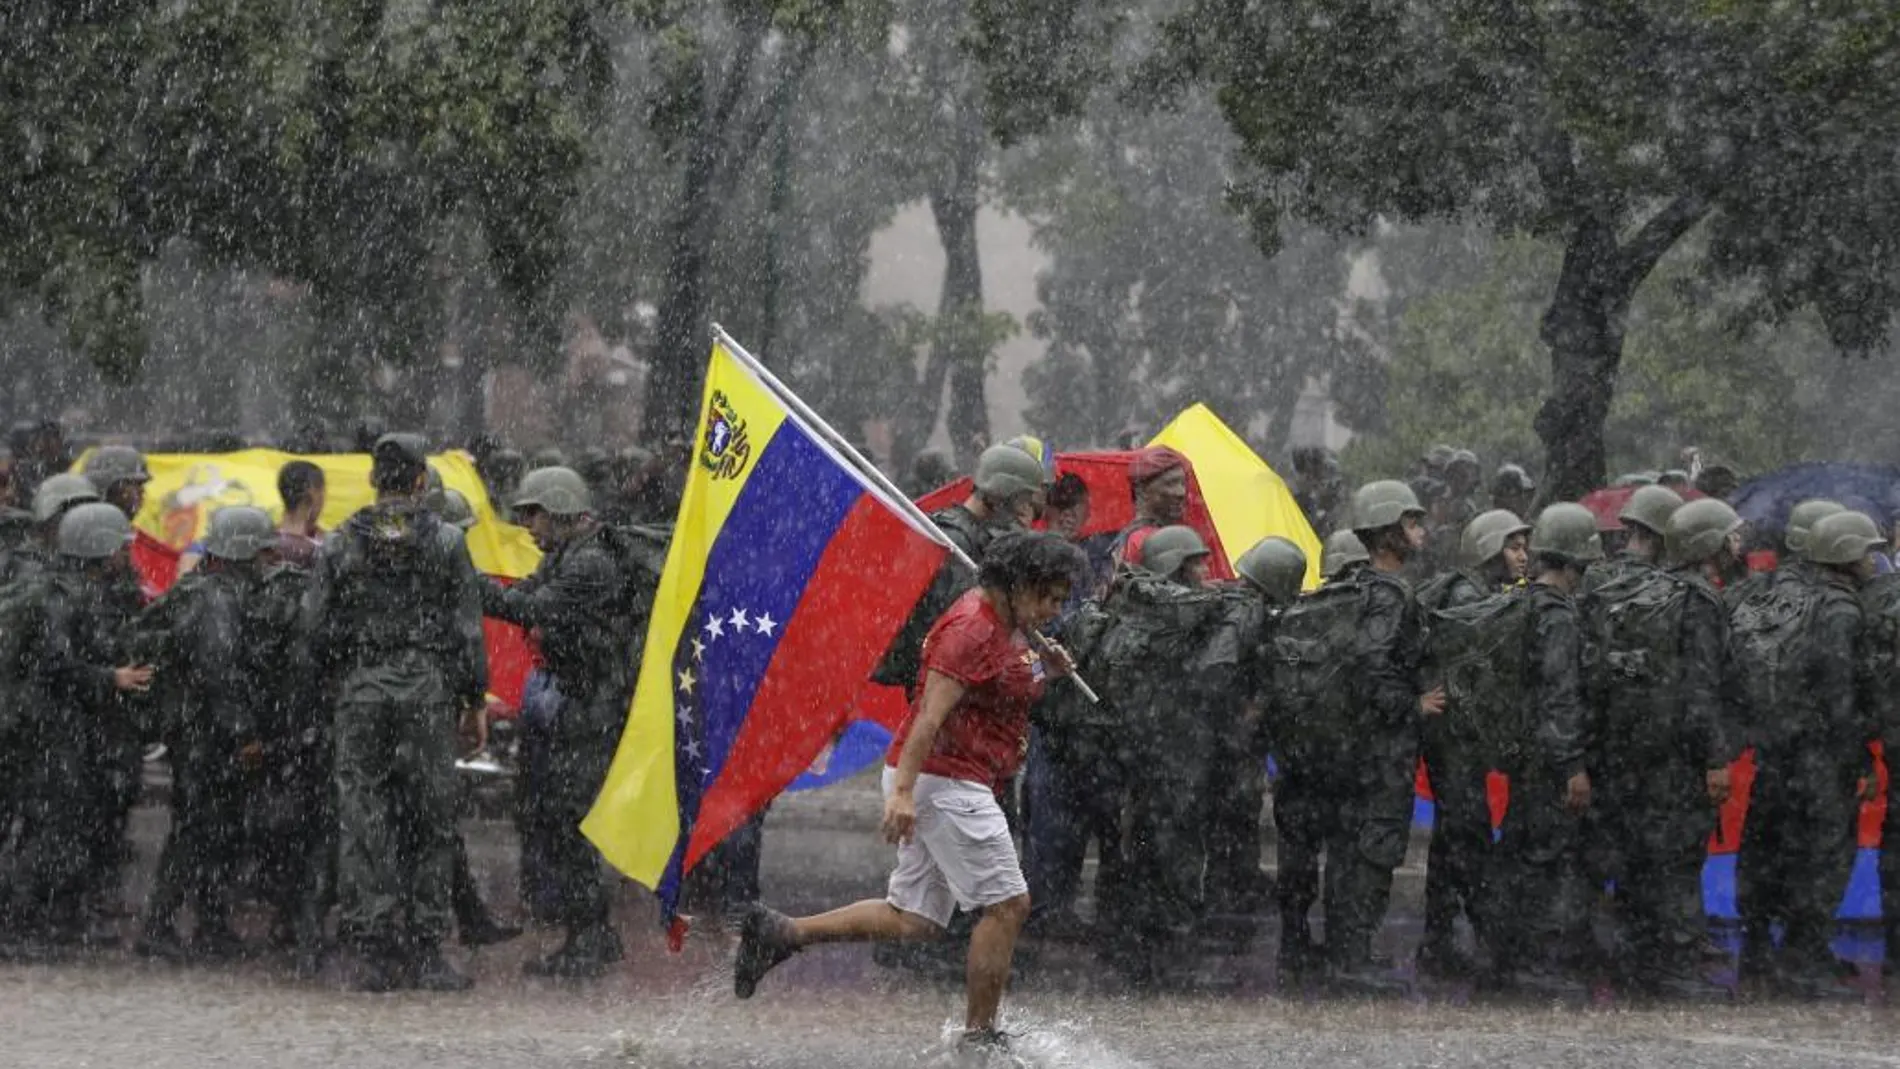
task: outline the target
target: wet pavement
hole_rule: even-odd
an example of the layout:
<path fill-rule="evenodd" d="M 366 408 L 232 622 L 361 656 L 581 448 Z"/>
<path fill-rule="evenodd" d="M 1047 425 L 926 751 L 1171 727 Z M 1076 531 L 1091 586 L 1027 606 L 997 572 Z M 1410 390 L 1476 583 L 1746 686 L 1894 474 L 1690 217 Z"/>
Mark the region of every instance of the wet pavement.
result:
<path fill-rule="evenodd" d="M 740 1003 L 730 996 L 730 939 L 711 923 L 702 924 L 680 956 L 666 955 L 649 897 L 629 886 L 620 903 L 629 961 L 607 978 L 586 985 L 526 979 L 519 965 L 557 940 L 553 933 L 533 931 L 510 945 L 458 955 L 480 983 L 469 995 L 361 995 L 341 992 L 332 978 L 301 984 L 270 959 L 218 970 L 148 964 L 120 951 L 55 966 L 0 965 L 0 1066 L 144 1069 L 208 1066 L 360 1067 L 615 1066 L 649 1069 L 684 1067 L 938 1067 L 996 1064 L 1113 1069 L 1125 1066 L 1524 1066 L 1712 1067 L 1900 1066 L 1889 1032 L 1900 1016 L 1878 1004 L 1815 1007 L 1778 1003 L 1684 1009 L 1473 1003 L 1456 988 L 1393 1002 L 1339 1002 L 1275 991 L 1270 932 L 1248 954 L 1209 958 L 1204 966 L 1217 993 L 1146 997 L 1129 991 L 1077 947 L 1027 945 L 1005 1025 L 1016 1034 L 1016 1062 L 965 1062 L 951 1055 L 946 1036 L 962 1002 L 957 978 L 880 967 L 866 948 L 833 947 L 802 954 L 768 978 L 753 1001 Z M 764 879 L 767 900 L 797 911 L 878 893 L 888 855 L 875 838 L 876 795 L 867 783 L 783 799 L 768 821 Z M 464 826 L 486 897 L 503 914 L 513 911 L 513 836 L 505 822 L 472 819 Z M 127 901 L 142 897 L 165 820 L 162 808 L 137 815 Z M 1416 935 L 1417 868 L 1403 872 L 1387 946 L 1401 957 Z"/>

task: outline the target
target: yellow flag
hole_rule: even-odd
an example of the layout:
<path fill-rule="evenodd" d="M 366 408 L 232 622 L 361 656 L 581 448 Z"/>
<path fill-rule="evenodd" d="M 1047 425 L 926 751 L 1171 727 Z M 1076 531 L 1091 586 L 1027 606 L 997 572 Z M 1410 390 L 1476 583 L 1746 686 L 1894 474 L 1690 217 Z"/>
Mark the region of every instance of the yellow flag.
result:
<path fill-rule="evenodd" d="M 1264 537 L 1279 536 L 1296 543 L 1306 554 L 1308 568 L 1305 586 L 1309 590 L 1319 585 L 1322 545 L 1284 481 L 1244 441 L 1203 404 L 1196 404 L 1179 415 L 1149 443 L 1168 446 L 1185 455 L 1193 466 L 1217 532 L 1230 560 L 1234 560 Z"/>

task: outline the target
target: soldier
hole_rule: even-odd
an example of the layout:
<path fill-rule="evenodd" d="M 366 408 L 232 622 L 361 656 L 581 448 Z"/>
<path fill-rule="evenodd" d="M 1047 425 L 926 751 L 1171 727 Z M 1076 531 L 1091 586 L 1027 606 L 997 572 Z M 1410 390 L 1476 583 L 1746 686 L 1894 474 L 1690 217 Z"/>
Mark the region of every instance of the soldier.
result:
<path fill-rule="evenodd" d="M 1332 743 L 1309 710 L 1315 695 L 1297 690 L 1291 683 L 1308 664 L 1323 673 L 1327 642 L 1317 642 L 1311 653 L 1294 646 L 1288 654 L 1277 628 L 1268 654 L 1269 692 L 1263 712 L 1263 726 L 1279 775 L 1272 785 L 1278 861 L 1275 895 L 1281 921 L 1278 969 L 1283 986 L 1302 979 L 1320 963 L 1319 949 L 1311 935 L 1309 912 L 1319 897 L 1320 865 L 1328 814 L 1323 788 Z M 1326 538 L 1322 560 L 1323 588 L 1296 600 L 1286 614 L 1330 616 L 1327 603 L 1352 598 L 1358 572 L 1371 560 L 1355 531 L 1339 530 Z M 1337 612 L 1352 614 L 1343 624 L 1348 633 L 1357 628 L 1357 605 L 1347 605 Z M 1322 636 L 1330 629 L 1321 619 L 1313 630 Z"/>
<path fill-rule="evenodd" d="M 1890 769 L 1887 781 L 1886 812 L 1893 815 L 1883 819 L 1878 870 L 1881 892 L 1881 914 L 1885 937 L 1882 976 L 1892 977 L 1900 963 L 1900 775 L 1894 775 L 1894 766 L 1900 763 L 1900 570 L 1876 575 L 1863 586 L 1860 597 L 1867 624 L 1864 668 L 1875 722 Z"/>
<path fill-rule="evenodd" d="M 1811 572 L 1777 572 L 1772 585 L 1734 607 L 1732 617 L 1738 672 L 1746 695 L 1757 769 L 1738 864 L 1738 904 L 1743 923 L 1743 980 L 1767 984 L 1804 997 L 1853 997 L 1842 982 L 1852 970 L 1830 950 L 1834 913 L 1843 896 L 1854 859 L 1860 784 L 1876 782 L 1866 744 L 1875 735 L 1858 587 L 1872 574 L 1871 550 L 1884 541 L 1876 525 L 1863 514 L 1843 511 L 1820 519 L 1809 532 L 1804 558 Z M 1771 927 L 1778 920 L 1785 928 L 1779 951 L 1773 945 Z"/>
<path fill-rule="evenodd" d="M 1535 482 L 1523 468 L 1516 464 L 1506 463 L 1499 467 L 1493 477 L 1490 489 L 1490 503 L 1493 508 L 1509 511 L 1520 516 L 1529 515 L 1534 505 L 1537 487 Z"/>
<path fill-rule="evenodd" d="M 1669 510 L 1669 516 L 1624 517 L 1636 537 L 1622 559 L 1593 576 L 1584 610 L 1593 650 L 1591 696 L 1595 712 L 1590 764 L 1594 800 L 1591 836 L 1610 845 L 1594 851 L 1597 877 L 1615 881 L 1624 930 L 1614 961 L 1621 980 L 1645 995 L 1704 1000 L 1724 1000 L 1728 993 L 1701 974 L 1708 929 L 1700 891 L 1706 845 L 1729 789 L 1729 765 L 1739 754 L 1740 737 L 1729 679 L 1729 624 L 1715 581 L 1719 556 L 1741 521 L 1727 505 L 1709 498 L 1676 507 L 1672 491 L 1652 485 L 1632 496 L 1632 509 L 1645 497 Z M 1649 562 L 1650 522 L 1663 522 L 1672 568 L 1666 572 Z"/>
<path fill-rule="evenodd" d="M 1725 601 L 1731 609 L 1748 599 L 1764 592 L 1773 583 L 1775 576 L 1783 572 L 1813 582 L 1817 580 L 1813 567 L 1804 560 L 1811 528 L 1823 518 L 1846 510 L 1842 504 L 1828 499 L 1810 499 L 1798 503 L 1792 508 L 1777 548 L 1775 571 L 1755 573 L 1742 582 L 1729 587 L 1725 592 Z"/>
<path fill-rule="evenodd" d="M 1272 617 L 1297 599 L 1308 569 L 1305 553 L 1287 538 L 1268 537 L 1255 544 L 1235 562 L 1241 580 L 1225 589 L 1224 619 L 1200 667 L 1206 687 L 1217 697 L 1209 710 L 1214 723 L 1214 758 L 1209 780 L 1206 883 L 1209 913 L 1250 915 L 1266 907 L 1269 888 L 1261 863 L 1259 823 L 1265 802 L 1268 740 L 1263 720 L 1266 695 L 1266 646 Z"/>
<path fill-rule="evenodd" d="M 1151 446 L 1138 451 L 1127 471 L 1134 501 L 1135 517 L 1116 537 L 1112 545 L 1112 555 L 1118 564 L 1139 565 L 1142 540 L 1163 527 L 1182 524 L 1185 514 L 1189 492 L 1188 461 L 1182 454 L 1166 446 Z"/>
<path fill-rule="evenodd" d="M 461 533 L 424 507 L 427 444 L 417 435 L 386 434 L 374 444 L 371 473 L 377 502 L 355 513 L 321 550 L 302 617 L 311 660 L 321 678 L 336 679 L 335 779 L 339 818 L 339 886 L 343 928 L 358 957 L 350 985 L 358 991 L 384 991 L 407 985 L 426 990 L 463 990 L 472 982 L 443 959 L 439 946 L 449 923 L 455 845 L 453 769 L 456 719 L 480 717 L 487 682 L 479 586 Z"/>
<path fill-rule="evenodd" d="M 1127 887 L 1116 959 L 1140 983 L 1168 983 L 1179 979 L 1173 967 L 1192 955 L 1190 942 L 1203 916 L 1209 774 L 1214 758 L 1215 726 L 1210 716 L 1216 698 L 1197 669 L 1221 610 L 1219 595 L 1205 586 L 1210 552 L 1198 534 L 1185 526 L 1168 526 L 1141 540 L 1140 569 L 1120 576 L 1104 607 L 1116 621 L 1101 641 L 1098 655 L 1109 664 L 1105 683 L 1123 716 L 1130 790 L 1123 850 Z"/>
<path fill-rule="evenodd" d="M 277 487 L 283 506 L 278 552 L 282 560 L 307 571 L 311 567 L 324 535 L 319 521 L 327 500 L 326 477 L 322 468 L 308 461 L 294 460 L 284 464 L 277 475 Z"/>
<path fill-rule="evenodd" d="M 88 457 L 83 473 L 97 488 L 102 500 L 117 507 L 130 519 L 135 518 L 144 504 L 144 485 L 151 480 L 142 452 L 128 446 L 101 446 Z"/>
<path fill-rule="evenodd" d="M 1619 512 L 1618 518 L 1624 533 L 1623 544 L 1616 554 L 1590 570 L 1586 577 L 1585 591 L 1632 571 L 1645 571 L 1662 565 L 1669 520 L 1684 502 L 1673 490 L 1657 485 L 1637 487 Z"/>
<path fill-rule="evenodd" d="M 1489 766 L 1478 750 L 1477 741 L 1458 729 L 1456 717 L 1426 717 L 1423 733 L 1424 752 L 1435 805 L 1427 868 L 1424 938 L 1416 958 L 1420 973 L 1460 979 L 1472 975 L 1472 964 L 1455 946 L 1455 921 L 1462 912 L 1484 942 L 1479 897 L 1491 832 L 1487 780 Z M 1469 604 L 1523 581 L 1528 567 L 1528 537 L 1531 527 L 1511 512 L 1498 509 L 1479 514 L 1462 531 L 1458 569 L 1421 591 L 1420 604 L 1428 612 Z"/>
<path fill-rule="evenodd" d="M 1396 481 L 1368 483 L 1353 496 L 1353 531 L 1362 543 L 1370 563 L 1322 589 L 1319 600 L 1289 612 L 1275 633 L 1275 720 L 1290 727 L 1283 781 L 1299 800 L 1298 811 L 1322 823 L 1323 833 L 1303 829 L 1300 839 L 1322 838 L 1325 852 L 1326 959 L 1330 982 L 1343 989 L 1371 994 L 1394 993 L 1398 986 L 1371 950 L 1388 905 L 1394 869 L 1402 862 L 1410 830 L 1421 716 L 1443 711 L 1443 691 L 1423 692 L 1420 681 L 1424 619 L 1400 574 L 1423 547 L 1425 511 L 1409 487 Z M 1296 949 L 1305 925 L 1305 908 L 1283 896 L 1283 941 L 1290 930 Z M 1301 873 L 1295 887 L 1308 883 Z"/>
<path fill-rule="evenodd" d="M 1558 503 L 1543 510 L 1533 529 L 1529 544 L 1533 581 L 1525 600 L 1523 673 L 1527 718 L 1502 762 L 1513 787 L 1497 850 L 1489 922 L 1495 952 L 1496 979 L 1505 986 L 1545 995 L 1584 994 L 1578 973 L 1586 961 L 1587 895 L 1579 821 L 1591 800 L 1591 784 L 1586 765 L 1586 711 L 1583 683 L 1583 629 L 1574 600 L 1586 567 L 1604 556 L 1594 516 L 1582 506 Z"/>
<path fill-rule="evenodd" d="M 36 605 L 13 640 L 20 642 L 31 673 L 23 699 L 34 713 L 35 763 L 30 773 L 14 890 L 15 917 L 22 919 L 29 955 L 72 946 L 106 945 L 117 938 L 100 923 L 88 927 L 86 913 L 117 892 L 125 829 L 116 791 L 99 789 L 120 773 L 116 739 L 132 714 L 127 699 L 149 688 L 153 668 L 132 663 L 127 653 L 131 616 L 111 593 L 116 578 L 129 570 L 130 524 L 117 508 L 98 502 L 74 506 L 60 521 L 56 558 L 41 581 Z"/>
<path fill-rule="evenodd" d="M 272 909 L 268 942 L 274 949 L 293 952 L 296 974 L 307 979 L 319 973 L 326 949 L 325 918 L 335 899 L 336 824 L 329 712 L 333 705 L 326 680 L 311 674 L 309 661 L 299 653 L 301 606 L 309 591 L 311 557 L 302 557 L 295 533 L 287 538 L 280 526 L 278 545 L 292 547 L 287 555 L 270 548 L 260 554 L 261 577 L 247 607 L 248 634 L 260 664 L 273 666 L 259 686 L 257 730 L 262 752 L 251 789 L 250 838 L 256 859 L 259 897 Z"/>
<path fill-rule="evenodd" d="M 225 961 L 241 956 L 244 944 L 230 926 L 231 893 L 243 847 L 247 771 L 261 763 L 257 705 L 269 673 L 282 668 L 257 660 L 249 627 L 249 605 L 259 584 L 258 556 L 276 543 L 276 531 L 268 514 L 248 506 L 229 506 L 212 514 L 202 565 L 145 610 L 138 621 L 142 649 L 152 652 L 170 720 L 165 733 L 173 774 L 172 823 L 161 852 L 157 880 L 149 898 L 136 951 L 147 957 Z M 189 905 L 196 921 L 189 949 L 175 926 L 180 906 Z"/>
<path fill-rule="evenodd" d="M 1001 534 L 1022 529 L 1035 519 L 1042 504 L 1044 470 L 1039 462 L 1020 449 L 1007 445 L 996 445 L 984 450 L 977 463 L 973 494 L 961 504 L 937 512 L 929 518 L 973 561 L 980 561 L 992 541 Z M 934 622 L 954 601 L 975 584 L 975 576 L 953 559 L 946 562 L 914 609 L 873 674 L 872 681 L 913 691 L 917 684 L 923 639 Z"/>
<path fill-rule="evenodd" d="M 622 957 L 622 944 L 612 922 L 597 853 L 578 830 L 604 779 L 626 717 L 638 664 L 636 646 L 642 635 L 658 573 L 629 574 L 630 554 L 623 535 L 593 519 L 589 487 L 575 471 L 555 466 L 529 472 L 512 505 L 517 522 L 528 528 L 545 555 L 535 574 L 511 588 L 490 580 L 484 588 L 483 603 L 486 614 L 537 630 L 552 685 L 564 699 L 550 736 L 548 796 L 534 800 L 530 833 L 544 837 L 558 897 L 557 917 L 566 930 L 566 942 L 553 955 L 528 964 L 530 974 L 575 977 L 596 976 Z"/>

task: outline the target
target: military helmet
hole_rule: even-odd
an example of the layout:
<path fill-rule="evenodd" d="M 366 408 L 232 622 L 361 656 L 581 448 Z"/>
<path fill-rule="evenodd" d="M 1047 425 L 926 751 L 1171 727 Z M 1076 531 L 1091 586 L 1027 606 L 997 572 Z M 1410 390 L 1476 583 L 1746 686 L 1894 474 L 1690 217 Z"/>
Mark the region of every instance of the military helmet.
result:
<path fill-rule="evenodd" d="M 512 501 L 512 509 L 538 507 L 555 516 L 575 516 L 592 510 L 591 493 L 585 481 L 577 472 L 564 466 L 539 467 L 525 475 Z"/>
<path fill-rule="evenodd" d="M 1476 568 L 1488 563 L 1499 555 L 1508 541 L 1515 535 L 1530 533 L 1532 526 L 1507 509 L 1493 509 L 1480 514 L 1468 523 L 1461 536 L 1460 557 L 1465 567 Z"/>
<path fill-rule="evenodd" d="M 1411 487 L 1397 480 L 1381 480 L 1364 485 L 1353 495 L 1352 506 L 1353 529 L 1359 531 L 1377 530 L 1399 524 L 1406 515 L 1423 515 L 1425 511 Z"/>
<path fill-rule="evenodd" d="M 1043 469 L 1045 474 L 1045 479 L 1052 479 L 1055 473 L 1056 455 L 1045 440 L 1032 435 L 1019 435 L 1008 440 L 1003 444 L 1017 449 L 1034 458 Z"/>
<path fill-rule="evenodd" d="M 983 497 L 996 501 L 1005 501 L 1023 494 L 1032 493 L 1042 488 L 1045 474 L 1042 464 L 1023 449 L 1006 443 L 986 448 L 978 459 L 974 479 L 975 488 Z"/>
<path fill-rule="evenodd" d="M 1546 507 L 1539 515 L 1531 531 L 1529 548 L 1533 555 L 1558 558 L 1574 564 L 1583 564 L 1603 559 L 1604 554 L 1595 515 L 1582 505 L 1571 503 L 1558 503 Z"/>
<path fill-rule="evenodd" d="M 130 522 L 117 507 L 100 502 L 91 502 L 76 506 L 63 517 L 58 528 L 57 547 L 60 554 L 76 558 L 93 560 L 109 558 L 126 546 L 134 535 Z"/>
<path fill-rule="evenodd" d="M 51 476 L 42 482 L 35 492 L 33 503 L 33 515 L 36 523 L 46 523 L 59 516 L 61 512 L 75 505 L 100 500 L 99 489 L 84 475 L 64 473 Z"/>
<path fill-rule="evenodd" d="M 1522 466 L 1512 463 L 1505 463 L 1498 468 L 1493 478 L 1491 492 L 1493 496 L 1533 493 L 1536 489 L 1536 483 Z"/>
<path fill-rule="evenodd" d="M 1333 579 L 1351 565 L 1370 561 L 1370 555 L 1363 542 L 1355 532 L 1350 530 L 1340 530 L 1328 537 L 1324 544 L 1322 560 L 1322 573 L 1325 578 Z"/>
<path fill-rule="evenodd" d="M 1236 564 L 1236 572 L 1276 603 L 1290 602 L 1298 594 L 1306 575 L 1308 563 L 1304 551 L 1290 540 L 1275 535 L 1261 540 L 1241 555 Z"/>
<path fill-rule="evenodd" d="M 1742 521 L 1738 514 L 1724 502 L 1710 497 L 1686 503 L 1671 516 L 1666 533 L 1666 548 L 1671 559 L 1678 564 L 1691 565 L 1708 560 L 1723 548 L 1730 534 L 1740 528 Z"/>
<path fill-rule="evenodd" d="M 1637 487 L 1618 514 L 1618 519 L 1626 525 L 1635 524 L 1659 536 L 1666 532 L 1671 515 L 1684 504 L 1682 497 L 1672 490 L 1660 485 L 1651 484 Z"/>
<path fill-rule="evenodd" d="M 1812 528 L 1823 518 L 1845 510 L 1845 506 L 1835 501 L 1823 499 L 1809 499 L 1796 504 L 1790 513 L 1784 534 L 1784 540 L 1789 550 L 1797 554 L 1805 553 Z"/>
<path fill-rule="evenodd" d="M 102 494 L 114 484 L 127 481 L 146 482 L 151 478 L 142 453 L 135 448 L 119 445 L 110 445 L 97 448 L 87 459 L 83 473 Z"/>
<path fill-rule="evenodd" d="M 1480 467 L 1478 458 L 1474 452 L 1468 449 L 1455 449 L 1445 466 L 1447 476 L 1454 469 L 1462 469 L 1468 472 L 1469 476 L 1475 480 L 1479 475 Z"/>
<path fill-rule="evenodd" d="M 253 561 L 258 553 L 276 547 L 278 535 L 269 515 L 262 510 L 251 506 L 227 506 L 212 514 L 206 535 L 206 551 L 209 556 L 236 562 Z"/>
<path fill-rule="evenodd" d="M 443 520 L 460 529 L 467 530 L 476 523 L 477 518 L 466 496 L 456 489 L 448 488 L 444 492 L 439 514 Z"/>
<path fill-rule="evenodd" d="M 1843 510 L 1823 517 L 1813 524 L 1808 536 L 1803 558 L 1814 564 L 1845 566 L 1857 563 L 1871 550 L 1886 541 L 1874 521 L 1861 512 Z"/>
<path fill-rule="evenodd" d="M 409 466 L 426 465 L 428 442 L 422 435 L 409 432 L 390 432 L 380 436 L 372 446 L 372 456 L 390 462 Z"/>
<path fill-rule="evenodd" d="M 1151 533 L 1142 543 L 1140 554 L 1141 568 L 1159 575 L 1171 576 L 1190 559 L 1207 556 L 1210 551 L 1198 533 L 1188 526 L 1176 525 L 1162 528 Z"/>

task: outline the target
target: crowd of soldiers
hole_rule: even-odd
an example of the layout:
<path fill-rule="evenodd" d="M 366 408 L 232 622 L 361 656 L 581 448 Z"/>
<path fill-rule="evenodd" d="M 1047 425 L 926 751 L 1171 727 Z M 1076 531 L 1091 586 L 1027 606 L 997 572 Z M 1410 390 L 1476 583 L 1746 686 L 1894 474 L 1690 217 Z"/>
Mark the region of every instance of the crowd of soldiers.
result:
<path fill-rule="evenodd" d="M 1602 982 L 1639 997 L 1723 1000 L 1734 993 L 1709 973 L 1719 960 L 1702 899 L 1702 869 L 1736 759 L 1752 748 L 1757 772 L 1738 861 L 1743 984 L 1763 992 L 1856 997 L 1828 943 L 1854 858 L 1857 805 L 1876 790 L 1868 743 L 1897 732 L 1900 576 L 1875 576 L 1874 553 L 1886 540 L 1871 518 L 1822 500 L 1794 509 L 1776 572 L 1750 576 L 1742 565 L 1742 519 L 1719 499 L 1685 500 L 1662 479 L 1636 489 L 1611 533 L 1582 505 L 1555 503 L 1524 519 L 1535 486 L 1521 468 L 1501 470 L 1490 509 L 1459 505 L 1477 488 L 1475 457 L 1443 488 L 1383 480 L 1315 505 L 1338 528 L 1325 540 L 1324 585 L 1302 595 L 1308 560 L 1292 541 L 1269 538 L 1238 556 L 1234 582 L 1209 582 L 1210 549 L 1184 521 L 1185 461 L 1167 449 L 1146 449 L 1130 468 L 1134 522 L 1089 544 L 1099 568 L 1058 627 L 1101 703 L 1060 682 L 1037 708 L 1020 814 L 1036 936 L 1087 941 L 1138 984 L 1194 984 L 1203 954 L 1252 938 L 1256 916 L 1278 909 L 1282 976 L 1356 994 L 1398 993 L 1407 986 L 1375 945 L 1412 832 L 1416 771 L 1422 759 L 1437 808 L 1427 859 L 1425 935 L 1416 962 L 1420 975 L 1545 996 L 1584 996 Z M 971 500 L 934 517 L 974 557 L 997 534 L 1041 513 L 1052 530 L 1077 530 L 1075 487 L 1041 481 L 1034 465 L 1000 446 L 982 455 Z M 1270 766 L 1278 881 L 1264 876 L 1259 835 Z M 1089 843 L 1099 854 L 1092 923 L 1077 909 Z M 1900 902 L 1900 862 L 1881 870 L 1888 918 Z M 1488 780 L 1506 777 L 1510 799 L 1495 829 Z M 958 584 L 940 579 L 917 619 L 954 597 Z M 1612 940 L 1598 941 L 1598 914 L 1607 912 Z"/>
<path fill-rule="evenodd" d="M 1699 876 L 1735 758 L 1752 747 L 1757 771 L 1738 864 L 1745 980 L 1819 998 L 1842 991 L 1846 971 L 1827 944 L 1853 857 L 1856 806 L 1874 784 L 1867 743 L 1900 732 L 1900 577 L 1872 575 L 1882 534 L 1868 517 L 1819 500 L 1793 511 L 1777 572 L 1748 576 L 1740 566 L 1740 518 L 1725 504 L 1650 484 L 1631 495 L 1610 553 L 1592 513 L 1561 502 L 1528 517 L 1535 487 L 1521 469 L 1501 469 L 1481 510 L 1475 458 L 1443 457 L 1444 481 L 1374 482 L 1347 496 L 1324 456 L 1296 456 L 1305 507 L 1328 533 L 1320 587 L 1302 594 L 1310 561 L 1294 542 L 1270 537 L 1236 557 L 1234 581 L 1210 580 L 1211 548 L 1187 525 L 1188 461 L 1165 446 L 1138 450 L 1128 470 L 1135 519 L 1118 532 L 1088 537 L 1089 486 L 1053 467 L 1042 443 L 1023 438 L 982 451 L 969 499 L 932 517 L 973 560 L 1000 534 L 1036 523 L 1081 543 L 1091 567 L 1054 629 L 1102 700 L 1059 681 L 1038 706 L 1017 810 L 1037 936 L 1087 940 L 1137 984 L 1170 986 L 1210 947 L 1245 945 L 1262 915 L 1278 911 L 1282 974 L 1361 994 L 1400 989 L 1376 943 L 1411 835 L 1416 767 L 1423 759 L 1435 802 L 1419 972 L 1550 995 L 1606 980 L 1647 996 L 1719 998 Z M 470 983 L 441 953 L 451 930 L 469 946 L 519 935 L 483 908 L 456 825 L 455 754 L 485 736 L 483 615 L 530 627 L 542 658 L 522 713 L 522 901 L 566 937 L 531 973 L 596 976 L 622 956 L 596 854 L 577 829 L 607 770 L 638 673 L 637 649 L 665 551 L 666 531 L 603 519 L 594 481 L 558 464 L 520 473 L 488 456 L 483 473 L 546 554 L 536 574 L 512 587 L 475 573 L 462 534 L 474 513 L 430 475 L 420 437 L 390 433 L 370 444 L 376 502 L 324 533 L 322 468 L 294 461 L 280 472 L 281 520 L 246 506 L 216 511 L 194 568 L 148 604 L 127 555 L 148 472 L 136 450 L 104 446 L 76 474 L 41 474 L 25 510 L 0 515 L 8 540 L 0 584 L 0 956 L 37 960 L 109 940 L 145 743 L 162 739 L 171 763 L 173 818 L 134 949 L 157 958 L 219 961 L 254 952 L 232 927 L 233 898 L 247 892 L 270 909 L 269 941 L 309 975 L 340 947 L 354 988 L 456 990 Z M 924 633 L 973 579 L 946 565 L 886 653 L 875 679 L 913 688 Z M 1269 763 L 1278 866 L 1269 880 L 1260 852 Z M 1900 860 L 1881 869 L 1887 917 L 1900 912 Z M 1079 906 L 1090 844 L 1099 856 L 1092 919 Z M 1486 783 L 1507 776 L 1511 800 L 1495 830 Z M 1593 921 L 1607 908 L 1615 941 L 1599 945 Z"/>
<path fill-rule="evenodd" d="M 296 460 L 279 472 L 282 520 L 245 505 L 215 511 L 188 574 L 147 604 L 129 555 L 148 472 L 139 452 L 119 445 L 93 450 L 79 473 L 43 476 L 30 491 L 31 514 L 4 517 L 11 539 L 0 579 L 0 902 L 0 957 L 38 961 L 115 941 L 129 815 L 140 794 L 144 745 L 162 740 L 172 774 L 171 821 L 134 950 L 152 958 L 219 962 L 255 952 L 232 927 L 233 898 L 246 891 L 270 911 L 269 944 L 310 975 L 340 946 L 348 985 L 359 990 L 460 990 L 471 983 L 441 952 L 452 928 L 466 946 L 518 936 L 483 907 L 456 824 L 458 752 L 486 737 L 484 615 L 529 627 L 538 641 L 537 708 L 523 728 L 533 790 L 518 793 L 525 894 L 537 918 L 564 928 L 565 941 L 528 971 L 567 978 L 598 975 L 622 955 L 597 857 L 577 829 L 605 774 L 632 691 L 636 652 L 664 552 L 664 535 L 597 520 L 588 481 L 568 467 L 542 467 L 517 478 L 507 501 L 545 554 L 534 575 L 511 586 L 476 573 L 463 537 L 473 510 L 430 471 L 420 436 L 388 433 L 370 444 L 373 502 L 327 534 L 315 526 L 325 495 L 322 468 Z"/>

